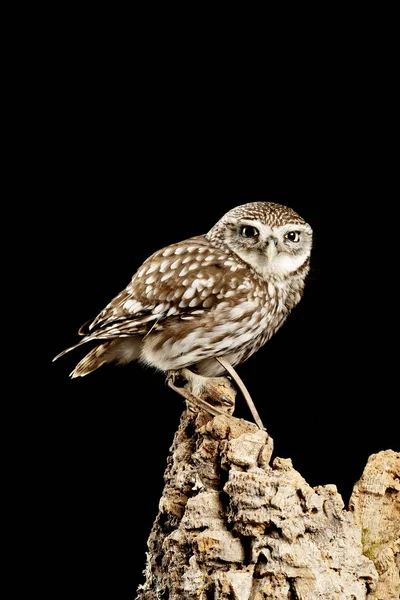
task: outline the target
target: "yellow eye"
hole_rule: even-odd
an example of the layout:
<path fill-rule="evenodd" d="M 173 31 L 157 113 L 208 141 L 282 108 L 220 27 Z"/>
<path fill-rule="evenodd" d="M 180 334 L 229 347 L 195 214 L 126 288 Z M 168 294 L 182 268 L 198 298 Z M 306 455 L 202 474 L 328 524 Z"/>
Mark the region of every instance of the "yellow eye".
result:
<path fill-rule="evenodd" d="M 296 231 L 289 231 L 285 236 L 285 238 L 292 242 L 299 242 L 300 238 L 300 232 Z"/>
<path fill-rule="evenodd" d="M 254 238 L 259 236 L 259 231 L 255 227 L 249 226 L 243 226 L 240 231 L 241 236 L 243 237 L 248 238 Z"/>

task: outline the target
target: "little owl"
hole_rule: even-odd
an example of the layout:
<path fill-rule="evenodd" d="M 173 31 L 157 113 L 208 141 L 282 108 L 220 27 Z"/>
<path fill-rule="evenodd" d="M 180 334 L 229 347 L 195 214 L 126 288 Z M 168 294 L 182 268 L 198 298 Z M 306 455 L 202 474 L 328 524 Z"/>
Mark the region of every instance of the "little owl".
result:
<path fill-rule="evenodd" d="M 194 237 L 171 245 L 157 251 L 144 262 L 125 289 L 114 298 L 86 329 L 84 325 L 79 332 L 84 337 L 79 343 L 61 353 L 56 358 L 86 342 L 97 342 L 96 346 L 79 362 L 71 374 L 72 377 L 82 377 L 109 362 L 126 363 L 137 360 L 163 371 L 170 377 L 179 370 L 188 381 L 192 381 L 192 390 L 207 388 L 207 378 L 222 375 L 226 370 L 232 375 L 236 374 L 232 367 L 245 361 L 272 337 L 301 299 L 309 267 L 312 244 L 312 229 L 296 212 L 285 206 L 268 202 L 253 202 L 236 207 L 224 215 L 207 234 Z M 256 422 L 261 426 L 258 415 L 255 413 Z"/>

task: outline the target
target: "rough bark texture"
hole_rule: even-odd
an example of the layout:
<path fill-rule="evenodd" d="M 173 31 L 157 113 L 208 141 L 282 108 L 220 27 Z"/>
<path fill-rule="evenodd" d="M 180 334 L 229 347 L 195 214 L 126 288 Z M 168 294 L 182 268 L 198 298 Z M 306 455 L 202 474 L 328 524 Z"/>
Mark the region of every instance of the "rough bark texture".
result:
<path fill-rule="evenodd" d="M 397 599 L 399 592 L 399 455 L 390 450 L 371 457 L 362 478 L 355 488 L 351 502 L 351 511 L 346 511 L 334 484 L 311 488 L 288 459 L 277 458 L 270 464 L 273 447 L 272 439 L 253 424 L 227 415 L 210 416 L 203 412 L 196 415 L 187 411 L 182 416 L 171 450 L 165 475 L 165 486 L 154 525 L 149 538 L 145 583 L 139 587 L 137 600 L 309 600 L 324 599 L 328 600 Z"/>
<path fill-rule="evenodd" d="M 362 532 L 363 553 L 373 561 L 379 575 L 379 580 L 374 592 L 368 596 L 368 600 L 398 600 L 400 596 L 400 453 L 388 450 L 372 455 L 369 459 L 361 479 L 355 486 L 350 501 L 350 508 L 353 512 L 355 523 Z"/>

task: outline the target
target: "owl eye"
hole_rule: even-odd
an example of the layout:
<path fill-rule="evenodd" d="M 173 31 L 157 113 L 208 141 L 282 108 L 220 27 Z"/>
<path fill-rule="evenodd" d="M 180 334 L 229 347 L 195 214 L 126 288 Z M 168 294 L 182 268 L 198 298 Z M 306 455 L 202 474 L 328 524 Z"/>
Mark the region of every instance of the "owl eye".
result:
<path fill-rule="evenodd" d="M 249 226 L 243 226 L 240 231 L 241 236 L 247 238 L 254 238 L 259 236 L 259 231 L 255 227 Z"/>
<path fill-rule="evenodd" d="M 299 242 L 300 238 L 300 232 L 296 231 L 289 231 L 285 236 L 285 238 L 292 242 Z"/>

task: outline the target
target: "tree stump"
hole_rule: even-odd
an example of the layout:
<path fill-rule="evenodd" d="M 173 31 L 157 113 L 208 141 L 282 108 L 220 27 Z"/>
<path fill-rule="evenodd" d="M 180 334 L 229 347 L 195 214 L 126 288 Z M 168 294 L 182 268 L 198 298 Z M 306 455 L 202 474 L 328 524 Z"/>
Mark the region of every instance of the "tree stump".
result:
<path fill-rule="evenodd" d="M 400 455 L 390 450 L 371 456 L 361 479 L 355 486 L 348 512 L 335 485 L 311 487 L 293 467 L 290 459 L 276 458 L 270 463 L 274 443 L 267 433 L 251 423 L 227 414 L 212 417 L 204 412 L 196 414 L 186 411 L 182 417 L 171 448 L 165 475 L 165 486 L 159 505 L 159 511 L 149 537 L 145 582 L 138 589 L 136 600 L 317 600 L 390 600 L 399 598 L 399 523 Z"/>

